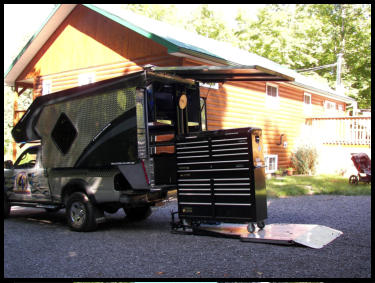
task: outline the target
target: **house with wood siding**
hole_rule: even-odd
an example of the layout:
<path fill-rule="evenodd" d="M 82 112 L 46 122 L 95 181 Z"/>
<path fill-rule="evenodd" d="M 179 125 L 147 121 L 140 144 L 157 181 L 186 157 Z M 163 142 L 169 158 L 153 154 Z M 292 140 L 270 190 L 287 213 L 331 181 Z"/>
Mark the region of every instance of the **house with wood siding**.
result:
<path fill-rule="evenodd" d="M 181 30 L 166 24 L 131 13 L 115 5 L 63 4 L 56 7 L 44 24 L 29 41 L 14 61 L 5 75 L 5 83 L 13 87 L 20 96 L 25 89 L 32 89 L 34 98 L 38 96 L 139 71 L 146 65 L 163 66 L 198 66 L 202 65 L 223 66 L 255 65 L 266 68 L 276 73 L 281 72 L 294 79 L 290 82 L 271 81 L 231 82 L 201 85 L 201 97 L 206 101 L 207 125 L 208 130 L 245 127 L 251 126 L 263 128 L 265 154 L 269 163 L 267 170 L 271 172 L 278 167 L 289 167 L 291 152 L 298 140 L 303 139 L 307 119 L 318 118 L 326 116 L 345 116 L 347 105 L 355 104 L 355 100 L 265 58 L 233 47 L 226 43 L 220 42 Z M 22 116 L 25 109 L 18 109 L 15 100 L 14 125 Z M 18 148 L 14 144 L 14 152 Z"/>

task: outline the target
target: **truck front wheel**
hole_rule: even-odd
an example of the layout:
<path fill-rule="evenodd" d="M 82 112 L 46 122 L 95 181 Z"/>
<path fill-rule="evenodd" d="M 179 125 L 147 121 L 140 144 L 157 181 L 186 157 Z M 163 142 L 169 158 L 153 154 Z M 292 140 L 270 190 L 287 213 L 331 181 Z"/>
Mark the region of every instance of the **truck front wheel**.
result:
<path fill-rule="evenodd" d="M 141 207 L 125 207 L 123 208 L 126 214 L 127 219 L 131 220 L 132 221 L 140 221 L 145 219 L 151 215 L 152 211 L 150 207 L 151 206 L 143 206 Z"/>
<path fill-rule="evenodd" d="M 77 231 L 83 232 L 95 230 L 97 226 L 97 223 L 95 217 L 95 207 L 91 202 L 87 195 L 81 192 L 75 192 L 68 197 L 66 207 L 66 215 L 68 224 L 72 230 Z"/>

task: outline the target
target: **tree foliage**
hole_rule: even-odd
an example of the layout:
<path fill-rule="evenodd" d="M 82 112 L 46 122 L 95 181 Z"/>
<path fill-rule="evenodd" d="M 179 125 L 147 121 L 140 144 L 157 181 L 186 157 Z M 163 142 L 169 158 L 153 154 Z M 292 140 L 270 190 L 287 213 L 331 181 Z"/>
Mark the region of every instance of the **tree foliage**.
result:
<path fill-rule="evenodd" d="M 178 20 L 172 19 L 177 7 L 173 5 L 145 5 L 127 5 L 134 11 L 159 20 L 182 26 L 187 30 L 193 31 L 201 35 L 218 40 L 229 42 L 233 45 L 272 60 L 295 70 L 326 65 L 336 63 L 339 53 L 343 53 L 342 82 L 346 88 L 349 95 L 357 99 L 360 108 L 369 108 L 371 103 L 371 6 L 367 4 L 305 4 L 289 5 L 281 4 L 267 5 L 258 11 L 257 18 L 254 19 L 240 9 L 235 20 L 238 27 L 230 28 L 219 15 L 206 4 L 198 6 L 194 12 Z M 332 67 L 302 74 L 316 77 L 329 83 L 331 87 L 335 88 L 336 78 L 336 67 Z"/>
<path fill-rule="evenodd" d="M 216 14 L 214 10 L 210 9 L 207 4 L 203 4 L 198 7 L 186 21 L 184 25 L 185 29 L 190 31 L 194 31 L 198 34 L 203 36 L 221 41 L 232 42 L 234 39 L 233 33 L 227 26 L 221 15 Z"/>
<path fill-rule="evenodd" d="M 175 25 L 175 24 L 180 25 L 184 21 L 176 16 L 178 10 L 175 4 L 124 4 L 124 8 L 133 12 L 147 17 L 153 19 Z"/>
<path fill-rule="evenodd" d="M 13 113 L 14 101 L 17 97 L 17 94 L 13 91 L 12 91 L 10 87 L 4 87 L 4 160 L 12 160 L 12 141 L 13 139 L 11 135 L 11 131 L 13 127 Z M 32 102 L 32 90 L 26 90 L 18 99 L 17 104 L 18 102 L 18 110 L 25 110 L 29 107 Z"/>
<path fill-rule="evenodd" d="M 359 106 L 365 108 L 370 107 L 371 99 L 371 16 L 370 5 L 356 4 L 314 4 L 312 5 L 269 5 L 259 11 L 257 20 L 250 20 L 240 12 L 237 17 L 238 28 L 235 33 L 238 40 L 236 44 L 240 47 L 296 70 L 301 69 L 331 64 L 336 62 L 339 53 L 343 54 L 342 82 L 348 90 L 348 94 L 357 99 Z M 335 87 L 336 77 L 336 67 L 319 70 L 315 72 L 327 80 L 331 87 Z"/>

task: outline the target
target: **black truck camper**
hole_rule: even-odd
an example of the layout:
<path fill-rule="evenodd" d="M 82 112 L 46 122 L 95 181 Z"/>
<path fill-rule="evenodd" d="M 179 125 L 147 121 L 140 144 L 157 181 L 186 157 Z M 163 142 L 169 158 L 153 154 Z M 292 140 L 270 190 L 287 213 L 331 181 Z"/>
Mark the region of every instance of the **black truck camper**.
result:
<path fill-rule="evenodd" d="M 51 189 L 50 204 L 66 205 L 67 190 L 63 180 L 111 176 L 110 182 L 102 179 L 86 181 L 91 184 L 87 194 L 93 196 L 93 202 L 96 206 L 110 210 L 108 205 L 128 207 L 139 206 L 140 200 L 152 205 L 164 199 L 167 191 L 177 189 L 178 197 L 178 211 L 180 219 L 189 225 L 198 225 L 201 221 L 250 222 L 249 230 L 253 231 L 255 222 L 262 229 L 267 213 L 262 136 L 261 129 L 254 127 L 207 131 L 205 115 L 200 98 L 200 83 L 235 81 L 291 81 L 291 77 L 255 66 L 219 67 L 206 66 L 192 67 L 154 67 L 150 66 L 139 72 L 39 97 L 34 101 L 12 132 L 15 142 L 29 142 L 37 140 L 41 142 L 41 165 L 47 172 Z M 100 186 L 110 187 L 100 191 Z"/>

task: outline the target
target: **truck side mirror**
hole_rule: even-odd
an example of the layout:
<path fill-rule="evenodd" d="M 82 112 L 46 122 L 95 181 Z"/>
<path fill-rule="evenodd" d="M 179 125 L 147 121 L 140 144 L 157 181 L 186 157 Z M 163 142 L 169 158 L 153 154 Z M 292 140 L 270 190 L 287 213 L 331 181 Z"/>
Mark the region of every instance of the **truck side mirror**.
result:
<path fill-rule="evenodd" d="M 7 169 L 13 169 L 14 167 L 13 162 L 11 160 L 8 160 L 4 161 L 4 168 Z"/>

